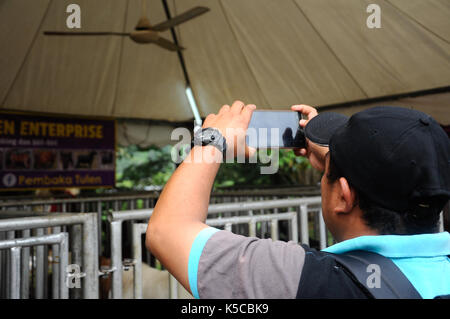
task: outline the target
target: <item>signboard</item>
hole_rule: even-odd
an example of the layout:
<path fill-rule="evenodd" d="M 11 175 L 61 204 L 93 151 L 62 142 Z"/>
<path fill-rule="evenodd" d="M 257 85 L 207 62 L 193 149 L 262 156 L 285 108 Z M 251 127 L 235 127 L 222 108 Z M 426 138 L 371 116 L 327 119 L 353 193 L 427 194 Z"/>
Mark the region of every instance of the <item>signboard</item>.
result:
<path fill-rule="evenodd" d="M 13 113 L 0 113 L 0 190 L 26 190 L 42 188 L 73 188 L 113 187 L 115 183 L 115 120 L 71 117 L 62 117 Z"/>

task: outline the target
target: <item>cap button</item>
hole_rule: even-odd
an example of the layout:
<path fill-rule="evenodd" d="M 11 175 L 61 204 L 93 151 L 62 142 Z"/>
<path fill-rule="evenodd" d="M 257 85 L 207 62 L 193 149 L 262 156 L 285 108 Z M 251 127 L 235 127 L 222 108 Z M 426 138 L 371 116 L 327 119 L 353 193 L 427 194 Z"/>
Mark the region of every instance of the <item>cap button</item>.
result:
<path fill-rule="evenodd" d="M 420 121 L 422 124 L 428 126 L 430 123 L 428 119 L 426 118 L 421 118 Z"/>

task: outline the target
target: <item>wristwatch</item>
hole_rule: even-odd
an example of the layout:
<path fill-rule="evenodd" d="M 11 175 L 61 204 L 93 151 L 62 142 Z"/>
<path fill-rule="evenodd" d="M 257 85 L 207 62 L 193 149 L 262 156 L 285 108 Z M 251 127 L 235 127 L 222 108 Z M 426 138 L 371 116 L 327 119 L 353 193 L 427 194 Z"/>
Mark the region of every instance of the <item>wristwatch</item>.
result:
<path fill-rule="evenodd" d="M 223 156 L 225 156 L 227 146 L 225 137 L 221 133 L 218 129 L 209 127 L 198 130 L 194 133 L 194 137 L 191 146 L 203 146 L 210 145 L 214 146 L 222 152 Z"/>

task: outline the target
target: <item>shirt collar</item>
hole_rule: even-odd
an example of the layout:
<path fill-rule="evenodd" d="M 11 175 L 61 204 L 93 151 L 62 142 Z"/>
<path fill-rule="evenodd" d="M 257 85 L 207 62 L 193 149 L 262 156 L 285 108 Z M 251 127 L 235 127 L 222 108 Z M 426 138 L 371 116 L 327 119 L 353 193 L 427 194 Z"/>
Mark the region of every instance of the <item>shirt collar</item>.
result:
<path fill-rule="evenodd" d="M 367 236 L 362 236 L 344 241 L 331 246 L 322 251 L 339 254 L 355 250 L 364 250 L 378 253 L 386 257 L 394 258 L 411 257 L 428 257 L 445 256 L 450 255 L 450 234 L 447 232 L 413 235 L 389 235 Z"/>

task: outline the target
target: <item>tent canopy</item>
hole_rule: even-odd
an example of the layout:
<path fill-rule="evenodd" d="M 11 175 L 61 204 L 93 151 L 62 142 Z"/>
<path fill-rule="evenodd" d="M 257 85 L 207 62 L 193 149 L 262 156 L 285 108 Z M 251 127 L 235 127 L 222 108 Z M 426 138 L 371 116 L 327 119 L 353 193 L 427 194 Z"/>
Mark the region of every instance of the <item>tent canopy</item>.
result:
<path fill-rule="evenodd" d="M 285 108 L 298 103 L 322 106 L 445 87 L 450 87 L 450 0 L 378 0 L 381 10 L 382 29 L 369 29 L 366 24 L 368 6 L 372 0 L 167 0 L 172 16 L 199 5 L 209 7 L 211 12 L 175 28 L 179 43 L 187 48 L 182 54 L 201 116 L 217 111 L 223 105 L 239 99 L 262 108 Z M 125 37 L 47 37 L 42 34 L 46 30 L 69 31 L 66 26 L 66 8 L 74 0 L 1 0 L 0 5 L 0 64 L 0 107 L 4 109 L 42 112 L 189 122 L 193 116 L 185 94 L 186 82 L 178 55 L 151 44 L 139 45 Z M 141 14 L 140 0 L 76 0 L 81 8 L 81 31 L 104 31 L 127 32 L 133 29 Z M 435 99 L 429 113 L 440 114 L 443 124 L 450 124 L 450 96 L 446 94 Z M 146 0 L 150 21 L 155 24 L 167 19 L 161 0 Z M 170 30 L 162 34 L 172 41 Z"/>

